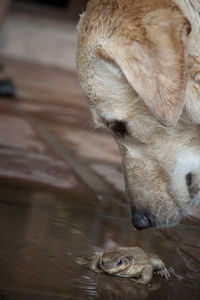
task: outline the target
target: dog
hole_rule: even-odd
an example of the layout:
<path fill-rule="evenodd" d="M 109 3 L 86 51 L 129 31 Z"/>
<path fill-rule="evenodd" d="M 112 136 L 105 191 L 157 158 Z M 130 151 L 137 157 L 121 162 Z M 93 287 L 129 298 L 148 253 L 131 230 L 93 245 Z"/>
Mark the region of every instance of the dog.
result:
<path fill-rule="evenodd" d="M 77 57 L 78 75 L 82 89 L 88 101 L 93 118 L 96 125 L 108 128 L 118 144 L 122 159 L 127 195 L 129 200 L 132 222 L 136 229 L 144 229 L 152 226 L 159 227 L 167 227 L 177 224 L 200 200 L 200 0 L 89 0 L 86 11 L 81 15 L 78 27 L 78 46 Z"/>

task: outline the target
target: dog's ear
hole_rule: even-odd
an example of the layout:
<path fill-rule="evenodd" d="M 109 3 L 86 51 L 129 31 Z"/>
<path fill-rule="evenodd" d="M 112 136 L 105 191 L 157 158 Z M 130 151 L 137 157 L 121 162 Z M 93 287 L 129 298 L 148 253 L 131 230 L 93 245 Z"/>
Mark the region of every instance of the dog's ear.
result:
<path fill-rule="evenodd" d="M 165 126 L 174 126 L 178 120 L 183 109 L 186 84 L 185 60 L 186 56 L 186 37 L 190 32 L 190 25 L 186 18 L 182 15 L 180 11 L 167 8 L 165 9 L 160 9 L 150 12 L 143 17 L 141 21 L 142 26 L 142 30 L 138 31 L 138 36 L 129 30 L 130 36 L 118 34 L 115 42 L 110 49 L 110 53 L 112 53 L 112 59 L 118 64 L 129 83 L 143 100 L 158 121 Z M 140 35 L 143 31 L 143 36 Z"/>

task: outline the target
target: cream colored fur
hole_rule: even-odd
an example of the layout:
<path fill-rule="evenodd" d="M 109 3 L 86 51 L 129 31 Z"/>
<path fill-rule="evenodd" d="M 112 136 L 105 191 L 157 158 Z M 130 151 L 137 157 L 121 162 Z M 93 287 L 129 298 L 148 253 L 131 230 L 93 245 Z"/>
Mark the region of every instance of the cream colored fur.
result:
<path fill-rule="evenodd" d="M 200 201 L 200 0 L 89 0 L 86 12 L 81 17 L 79 25 L 79 41 L 77 57 L 79 78 L 84 93 L 88 100 L 90 109 L 94 120 L 97 125 L 106 127 L 112 132 L 113 125 L 117 120 L 126 123 L 127 132 L 124 136 L 114 135 L 119 147 L 123 164 L 128 197 L 131 205 L 135 205 L 137 209 L 149 210 L 155 218 L 156 226 L 168 226 L 177 223 L 183 215 L 187 214 L 194 205 Z M 192 182 L 188 185 L 186 179 L 187 174 L 191 174 Z"/>

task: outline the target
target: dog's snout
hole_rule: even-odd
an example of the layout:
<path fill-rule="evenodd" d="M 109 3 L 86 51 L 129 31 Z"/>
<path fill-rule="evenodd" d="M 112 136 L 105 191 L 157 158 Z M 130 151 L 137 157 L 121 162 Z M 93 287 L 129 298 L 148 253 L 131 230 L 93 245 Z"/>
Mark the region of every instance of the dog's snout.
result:
<path fill-rule="evenodd" d="M 153 217 L 153 215 L 149 212 L 145 210 L 137 210 L 133 205 L 131 208 L 131 212 L 132 222 L 135 228 L 138 230 L 145 229 L 154 226 Z"/>

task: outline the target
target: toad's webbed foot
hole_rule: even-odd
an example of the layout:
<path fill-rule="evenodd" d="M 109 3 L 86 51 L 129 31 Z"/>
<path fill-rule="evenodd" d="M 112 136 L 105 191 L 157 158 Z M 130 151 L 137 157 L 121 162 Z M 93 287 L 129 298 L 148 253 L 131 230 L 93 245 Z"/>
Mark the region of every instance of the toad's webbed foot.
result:
<path fill-rule="evenodd" d="M 167 269 L 166 267 L 157 271 L 155 272 L 162 277 L 163 277 L 167 280 L 170 278 L 170 274 Z"/>

